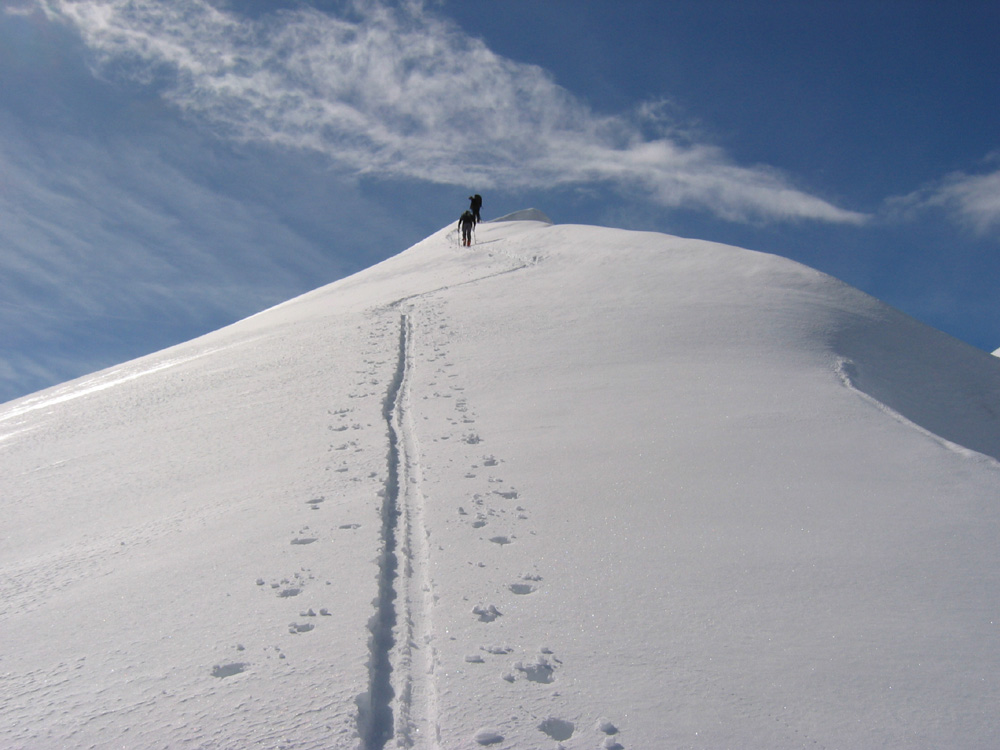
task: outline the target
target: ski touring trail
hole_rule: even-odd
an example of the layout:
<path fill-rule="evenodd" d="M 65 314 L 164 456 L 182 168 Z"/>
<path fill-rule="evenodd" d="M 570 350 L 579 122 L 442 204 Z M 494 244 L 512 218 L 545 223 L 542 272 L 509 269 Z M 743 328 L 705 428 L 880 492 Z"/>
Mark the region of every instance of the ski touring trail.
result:
<path fill-rule="evenodd" d="M 380 750 L 386 747 L 438 747 L 439 739 L 433 620 L 433 592 L 429 569 L 430 553 L 424 513 L 419 445 L 410 407 L 410 387 L 413 364 L 414 306 L 404 300 L 392 306 L 399 317 L 397 364 L 384 401 L 383 412 L 388 437 L 387 476 L 382 509 L 382 551 L 379 562 L 379 592 L 371 625 L 370 686 L 366 704 L 360 700 L 359 726 L 364 750 Z"/>
<path fill-rule="evenodd" d="M 434 660 L 431 619 L 433 595 L 428 571 L 429 555 L 423 517 L 423 497 L 420 490 L 419 450 L 409 411 L 409 376 L 412 366 L 410 343 L 413 333 L 409 312 L 400 312 L 396 371 L 388 389 L 383 408 L 388 438 L 386 486 L 383 491 L 382 522 L 382 551 L 379 561 L 378 597 L 371 623 L 370 687 L 365 701 L 360 701 L 360 732 L 365 750 L 380 750 L 391 743 L 398 747 L 424 746 L 424 738 L 437 737 L 437 703 L 434 680 Z"/>
<path fill-rule="evenodd" d="M 387 416 L 394 447 L 391 453 L 396 465 L 397 496 L 396 509 L 396 540 L 399 547 L 399 567 L 396 578 L 396 633 L 393 650 L 394 732 L 397 745 L 402 747 L 425 746 L 438 741 L 435 657 L 433 638 L 433 593 L 429 570 L 430 554 L 424 516 L 425 499 L 421 490 L 421 470 L 419 448 L 410 405 L 410 377 L 413 365 L 411 346 L 413 331 L 412 311 L 400 314 L 399 385 Z"/>
<path fill-rule="evenodd" d="M 421 301 L 453 288 L 474 284 L 531 267 L 539 258 L 524 258 L 514 254 L 498 252 L 504 265 L 513 261 L 514 265 L 398 300 L 381 311 L 397 317 L 398 332 L 395 369 L 382 404 L 388 442 L 385 486 L 381 492 L 382 550 L 379 557 L 378 593 L 369 627 L 371 632 L 369 666 L 370 678 L 368 694 L 358 698 L 358 724 L 363 750 L 381 750 L 386 747 L 413 748 L 441 747 L 436 676 L 437 660 L 434 642 L 433 613 L 435 596 L 430 572 L 431 556 L 429 534 L 426 524 L 419 441 L 412 414 L 411 391 L 416 329 Z"/>
<path fill-rule="evenodd" d="M 405 321 L 401 321 L 396 367 L 383 404 L 383 413 L 388 433 L 387 468 L 385 485 L 382 491 L 381 525 L 382 548 L 378 561 L 378 592 L 374 603 L 375 609 L 369 624 L 371 635 L 369 663 L 369 688 L 367 694 L 359 697 L 359 729 L 364 749 L 371 750 L 383 748 L 393 733 L 393 717 L 392 654 L 396 638 L 395 631 L 398 620 L 395 581 L 398 574 L 397 535 L 400 486 L 399 468 L 400 464 L 396 414 L 400 391 L 405 373 Z"/>

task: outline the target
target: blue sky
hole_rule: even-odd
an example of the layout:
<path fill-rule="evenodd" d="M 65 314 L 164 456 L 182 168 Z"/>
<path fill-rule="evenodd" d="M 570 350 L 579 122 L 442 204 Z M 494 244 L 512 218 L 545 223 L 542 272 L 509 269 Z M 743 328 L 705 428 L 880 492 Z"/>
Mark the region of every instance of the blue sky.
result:
<path fill-rule="evenodd" d="M 199 335 L 393 255 L 458 217 L 472 191 L 484 194 L 484 219 L 533 205 L 558 221 L 647 229 L 724 242 L 787 256 L 828 272 L 983 350 L 1000 347 L 1000 259 L 1000 6 L 995 2 L 704 0 L 665 2 L 465 0 L 383 3 L 334 0 L 5 0 L 0 6 L 0 402 Z"/>

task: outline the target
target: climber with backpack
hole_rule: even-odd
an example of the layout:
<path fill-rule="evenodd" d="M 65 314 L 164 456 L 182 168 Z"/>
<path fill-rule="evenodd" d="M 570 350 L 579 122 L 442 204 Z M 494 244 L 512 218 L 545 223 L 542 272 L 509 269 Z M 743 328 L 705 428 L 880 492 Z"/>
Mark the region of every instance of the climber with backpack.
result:
<path fill-rule="evenodd" d="M 461 216 L 458 223 L 458 228 L 461 235 L 461 244 L 466 247 L 471 246 L 472 233 L 475 225 L 475 220 L 474 216 L 470 210 L 466 210 Z"/>

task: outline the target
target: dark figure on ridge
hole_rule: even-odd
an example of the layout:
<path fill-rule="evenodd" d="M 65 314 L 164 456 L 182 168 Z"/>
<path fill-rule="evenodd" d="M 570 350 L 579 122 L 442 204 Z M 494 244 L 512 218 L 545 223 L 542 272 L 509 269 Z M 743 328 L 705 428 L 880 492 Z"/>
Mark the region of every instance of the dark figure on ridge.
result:
<path fill-rule="evenodd" d="M 469 197 L 470 201 L 470 210 L 473 216 L 474 220 L 477 224 L 481 222 L 480 212 L 483 200 L 479 193 Z"/>
<path fill-rule="evenodd" d="M 470 210 L 466 210 L 461 216 L 458 223 L 458 227 L 461 233 L 461 244 L 466 247 L 471 246 L 471 241 L 473 229 L 475 225 L 475 218 Z"/>

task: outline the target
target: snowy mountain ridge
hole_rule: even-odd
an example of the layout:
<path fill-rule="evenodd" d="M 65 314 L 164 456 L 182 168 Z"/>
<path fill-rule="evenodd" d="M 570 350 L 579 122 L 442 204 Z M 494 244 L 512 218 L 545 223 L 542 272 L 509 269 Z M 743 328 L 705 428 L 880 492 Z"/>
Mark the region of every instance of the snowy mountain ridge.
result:
<path fill-rule="evenodd" d="M 12 746 L 380 747 L 986 747 L 992 741 L 1000 662 L 997 626 L 1000 512 L 1000 363 L 823 274 L 772 255 L 656 234 L 553 224 L 534 210 L 478 226 L 475 247 L 459 248 L 451 226 L 370 269 L 178 347 L 0 406 L 0 501 L 5 519 L 0 561 L 1 674 L 0 744 Z"/>

